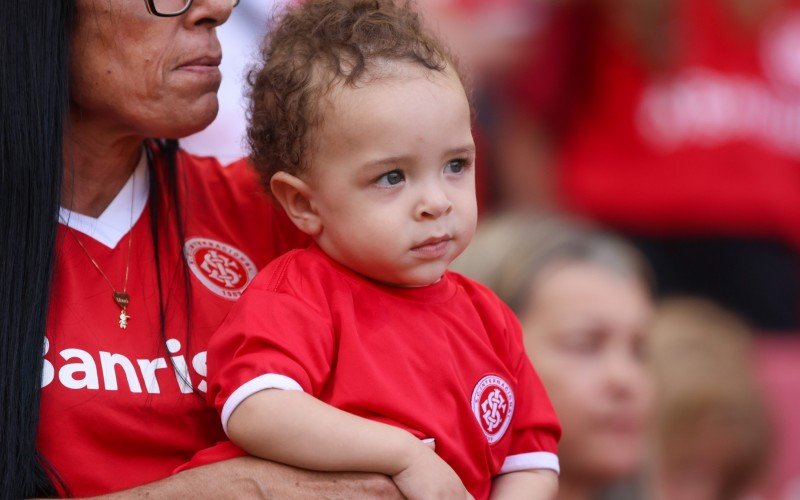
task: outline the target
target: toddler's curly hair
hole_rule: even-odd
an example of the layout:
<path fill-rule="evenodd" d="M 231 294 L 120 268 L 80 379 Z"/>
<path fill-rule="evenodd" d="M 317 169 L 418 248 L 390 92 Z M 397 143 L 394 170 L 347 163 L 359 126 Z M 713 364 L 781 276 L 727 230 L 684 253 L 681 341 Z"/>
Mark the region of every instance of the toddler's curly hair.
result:
<path fill-rule="evenodd" d="M 271 28 L 260 53 L 260 60 L 249 74 L 250 96 L 248 139 L 252 161 L 262 176 L 262 181 L 269 192 L 269 181 L 274 173 L 283 171 L 296 175 L 305 171 L 310 132 L 322 122 L 321 102 L 333 85 L 358 85 L 381 61 L 407 61 L 438 72 L 451 68 L 457 72 L 464 83 L 456 58 L 437 37 L 426 29 L 411 0 L 304 0 L 288 8 Z"/>

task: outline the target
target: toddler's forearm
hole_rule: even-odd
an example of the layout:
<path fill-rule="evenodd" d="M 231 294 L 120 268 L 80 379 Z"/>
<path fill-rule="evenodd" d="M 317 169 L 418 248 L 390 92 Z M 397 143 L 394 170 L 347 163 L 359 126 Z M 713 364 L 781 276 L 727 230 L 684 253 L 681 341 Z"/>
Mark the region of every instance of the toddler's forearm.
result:
<path fill-rule="evenodd" d="M 303 392 L 272 389 L 259 392 L 249 397 L 236 408 L 228 421 L 228 433 L 231 440 L 246 451 L 256 456 L 298 467 L 322 471 L 343 471 L 376 472 L 393 475 L 406 468 L 425 445 L 408 432 L 398 428 L 359 417 L 337 409 Z"/>
<path fill-rule="evenodd" d="M 514 472 L 498 476 L 493 481 L 490 500 L 508 500 L 519 499 L 542 500 L 554 500 L 558 491 L 558 475 L 551 470 L 541 469 Z"/>

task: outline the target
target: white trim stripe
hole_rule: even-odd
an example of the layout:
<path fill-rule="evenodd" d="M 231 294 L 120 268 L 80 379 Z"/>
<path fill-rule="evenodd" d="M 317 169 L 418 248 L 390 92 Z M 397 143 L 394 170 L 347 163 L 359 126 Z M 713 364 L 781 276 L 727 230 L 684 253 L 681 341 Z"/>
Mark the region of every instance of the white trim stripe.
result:
<path fill-rule="evenodd" d="M 257 377 L 243 384 L 230 395 L 224 404 L 221 413 L 221 421 L 224 430 L 227 436 L 227 424 L 230 417 L 233 412 L 245 399 L 254 394 L 263 390 L 272 389 L 303 391 L 303 389 L 298 382 L 291 378 L 280 374 L 269 373 Z"/>
<path fill-rule="evenodd" d="M 504 474 L 518 471 L 536 469 L 547 469 L 552 470 L 558 474 L 560 473 L 559 459 L 555 454 L 547 452 L 533 452 L 507 456 L 498 474 Z"/>
<path fill-rule="evenodd" d="M 146 158 L 143 150 L 139 163 L 126 183 L 100 216 L 96 218 L 74 212 L 62 207 L 59 210 L 59 222 L 90 237 L 111 249 L 115 248 L 122 239 L 131 230 L 131 221 L 135 225 L 144 211 L 149 195 L 149 175 Z M 133 203 L 133 212 L 131 215 L 131 207 Z"/>

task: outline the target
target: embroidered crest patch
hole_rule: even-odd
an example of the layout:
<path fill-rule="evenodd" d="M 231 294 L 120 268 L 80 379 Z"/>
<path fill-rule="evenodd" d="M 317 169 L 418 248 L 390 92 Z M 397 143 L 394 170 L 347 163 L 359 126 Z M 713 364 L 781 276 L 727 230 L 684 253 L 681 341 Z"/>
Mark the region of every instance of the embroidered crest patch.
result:
<path fill-rule="evenodd" d="M 210 290 L 221 297 L 231 300 L 238 299 L 245 288 L 257 273 L 257 269 L 253 261 L 245 254 L 233 246 L 214 240 L 206 238 L 193 238 L 186 241 L 184 248 L 184 253 L 189 267 L 195 276 L 202 283 Z"/>
<path fill-rule="evenodd" d="M 480 380 L 474 388 L 471 400 L 471 404 L 474 415 L 482 429 L 489 443 L 494 444 L 502 438 L 511 423 L 515 403 L 513 391 L 508 383 L 500 377 L 495 375 L 487 375 Z"/>

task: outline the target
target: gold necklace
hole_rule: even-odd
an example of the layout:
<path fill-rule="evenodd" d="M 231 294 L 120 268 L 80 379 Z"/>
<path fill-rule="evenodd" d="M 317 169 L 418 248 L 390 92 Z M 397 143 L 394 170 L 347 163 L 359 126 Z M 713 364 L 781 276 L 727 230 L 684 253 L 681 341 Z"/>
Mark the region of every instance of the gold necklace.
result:
<path fill-rule="evenodd" d="M 130 297 L 127 291 L 128 278 L 130 268 L 131 250 L 133 235 L 133 211 L 135 192 L 135 171 L 134 173 L 131 192 L 131 203 L 129 225 L 129 242 L 127 252 L 127 259 L 123 287 L 122 291 L 118 291 L 96 261 L 89 252 L 82 241 L 78 237 L 69 225 L 61 218 L 69 232 L 78 244 L 94 266 L 110 287 L 112 291 L 112 297 L 114 301 L 121 309 L 118 322 L 120 328 L 124 330 L 128 325 L 128 320 L 132 318 L 127 312 L 127 308 L 130 303 Z"/>

